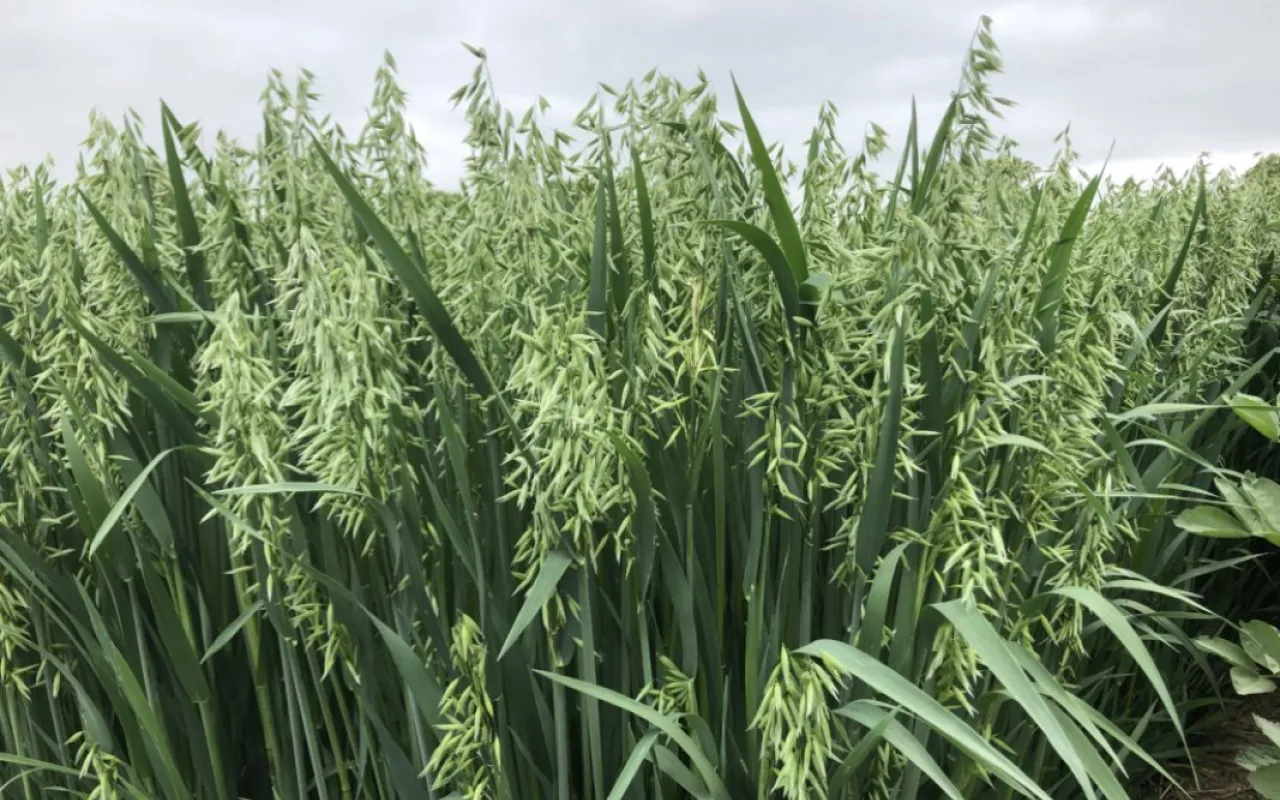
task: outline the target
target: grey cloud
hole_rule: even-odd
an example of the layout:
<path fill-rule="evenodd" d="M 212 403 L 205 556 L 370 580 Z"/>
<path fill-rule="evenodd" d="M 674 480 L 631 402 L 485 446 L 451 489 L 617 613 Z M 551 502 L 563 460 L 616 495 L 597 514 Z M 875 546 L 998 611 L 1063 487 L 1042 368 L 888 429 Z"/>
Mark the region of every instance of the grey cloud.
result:
<path fill-rule="evenodd" d="M 797 155 L 823 100 L 836 102 L 851 147 L 873 119 L 900 138 L 914 94 L 929 125 L 957 81 L 961 61 L 979 14 L 991 14 L 1006 66 L 995 91 L 1018 102 L 1001 127 L 1037 161 L 1052 156 L 1052 137 L 1070 122 L 1077 150 L 1096 163 L 1116 143 L 1116 168 L 1150 169 L 1161 161 L 1179 162 L 1207 150 L 1235 159 L 1255 150 L 1280 149 L 1280 106 L 1270 99 L 1280 80 L 1280 62 L 1271 55 L 1280 27 L 1280 10 L 1269 0 L 1237 0 L 1212 4 L 1191 0 L 1082 0 L 1078 2 L 872 1 L 682 0 L 515 0 L 447 3 L 406 0 L 369 0 L 363 7 L 334 0 L 94 0 L 0 0 L 0 165 L 37 161 L 49 152 L 64 166 L 73 162 L 90 107 L 115 116 L 130 105 L 151 121 L 162 96 L 183 117 L 248 138 L 258 130 L 257 100 L 269 68 L 316 72 L 325 109 L 350 126 L 362 117 L 382 51 L 395 54 L 419 134 L 431 153 L 432 175 L 443 184 L 455 182 L 464 153 L 462 115 L 447 104 L 447 96 L 467 79 L 473 63 L 459 42 L 485 46 L 501 97 L 519 107 L 539 94 L 554 99 L 553 121 L 567 118 L 585 102 L 599 81 L 622 83 L 654 67 L 686 79 L 703 67 L 727 102 L 728 75 L 735 74 L 769 137 L 783 141 Z"/>

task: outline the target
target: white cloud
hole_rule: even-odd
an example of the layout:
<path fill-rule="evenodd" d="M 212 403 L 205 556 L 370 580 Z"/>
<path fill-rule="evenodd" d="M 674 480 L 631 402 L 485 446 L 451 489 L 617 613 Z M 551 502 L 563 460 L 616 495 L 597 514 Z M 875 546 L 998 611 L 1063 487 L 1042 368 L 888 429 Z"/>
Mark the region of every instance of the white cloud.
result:
<path fill-rule="evenodd" d="M 1033 2 L 1012 2 L 989 13 L 993 21 L 993 26 L 1004 37 L 1012 39 L 1032 39 L 1042 43 L 1046 38 L 1075 38 L 1084 36 L 1097 30 L 1103 21 L 1095 9 L 1080 3 Z"/>
<path fill-rule="evenodd" d="M 934 88 L 954 82 L 956 74 L 962 63 L 962 52 L 925 55 L 911 55 L 894 58 L 876 67 L 873 77 L 876 82 L 887 89 L 896 90 L 903 88 L 919 88 L 922 82 Z"/>
<path fill-rule="evenodd" d="M 1106 174 L 1117 180 L 1132 178 L 1139 180 L 1147 179 L 1167 169 L 1179 174 L 1185 173 L 1195 167 L 1202 153 L 1175 153 L 1161 156 L 1115 158 L 1106 164 Z M 1257 162 L 1263 151 L 1223 151 L 1203 153 L 1210 173 L 1222 170 L 1231 170 L 1242 173 Z M 1086 172 L 1093 173 L 1103 168 L 1103 161 L 1092 161 L 1081 166 Z M 1270 152 L 1280 151 L 1280 141 L 1277 142 Z"/>
<path fill-rule="evenodd" d="M 919 101 L 923 126 L 955 86 L 963 56 L 979 14 L 990 11 L 1007 69 L 993 88 L 1020 103 L 1000 129 L 1024 144 L 1024 155 L 1041 162 L 1053 155 L 1053 135 L 1071 122 L 1074 144 L 1088 161 L 1101 161 L 1114 140 L 1118 156 L 1135 171 L 1168 158 L 1193 159 L 1200 150 L 1236 155 L 1277 145 L 1280 105 L 1268 101 L 1280 79 L 1280 61 L 1271 56 L 1280 25 L 1272 0 L 1111 0 L 1010 2 L 995 8 L 978 0 L 920 0 L 909 5 L 881 0 L 801 0 L 790 6 L 771 0 L 619 0 L 476 0 L 466 3 L 370 0 L 360 7 L 327 0 L 0 0 L 0 167 L 39 160 L 51 152 L 62 165 L 73 164 L 92 107 L 117 118 L 127 105 L 142 111 L 154 130 L 159 98 L 169 101 L 181 118 L 250 139 L 260 127 L 257 99 L 272 66 L 292 75 L 301 66 L 316 72 L 322 108 L 349 124 L 364 112 L 383 50 L 395 54 L 419 135 L 428 150 L 433 179 L 455 182 L 464 156 L 462 116 L 446 100 L 475 66 L 460 42 L 486 47 L 500 96 L 521 112 L 538 93 L 553 100 L 552 121 L 565 120 L 583 105 L 600 80 L 620 84 L 655 67 L 687 81 L 702 66 L 720 92 L 722 113 L 736 118 L 727 78 L 736 74 L 768 138 L 781 140 L 798 157 L 821 101 L 835 101 L 848 147 L 857 147 L 869 119 L 881 123 L 900 142 L 912 96 Z"/>

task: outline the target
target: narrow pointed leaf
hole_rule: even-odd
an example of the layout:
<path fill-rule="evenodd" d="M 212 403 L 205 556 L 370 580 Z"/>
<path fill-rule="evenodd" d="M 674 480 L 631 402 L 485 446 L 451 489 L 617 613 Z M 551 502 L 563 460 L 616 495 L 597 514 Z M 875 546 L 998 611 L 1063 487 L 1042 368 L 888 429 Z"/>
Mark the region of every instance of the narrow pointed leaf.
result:
<path fill-rule="evenodd" d="M 778 237 L 781 249 L 793 275 L 793 284 L 802 284 L 809 276 L 805 247 L 785 192 L 781 184 L 767 147 L 750 113 L 735 79 L 733 83 L 741 116 L 750 147 L 753 161 L 761 176 L 765 197 Z"/>

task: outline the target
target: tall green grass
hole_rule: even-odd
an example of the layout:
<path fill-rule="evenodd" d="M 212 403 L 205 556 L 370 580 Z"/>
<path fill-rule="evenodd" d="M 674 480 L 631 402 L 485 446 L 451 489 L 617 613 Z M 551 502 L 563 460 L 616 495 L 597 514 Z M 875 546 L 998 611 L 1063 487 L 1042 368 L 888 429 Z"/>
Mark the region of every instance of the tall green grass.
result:
<path fill-rule="evenodd" d="M 1068 137 L 1050 165 L 1030 165 L 997 132 L 999 54 L 984 20 L 951 103 L 933 132 L 911 120 L 891 177 L 872 169 L 890 143 L 878 127 L 853 151 L 836 137 L 836 108 L 824 105 L 799 167 L 767 143 L 739 90 L 725 119 L 704 75 L 689 85 L 654 73 L 618 89 L 603 85 L 569 132 L 545 130 L 540 106 L 518 119 L 498 103 L 483 58 L 456 97 L 470 124 L 470 157 L 460 193 L 432 188 L 388 57 L 366 126 L 351 136 L 317 111 L 313 78 L 271 76 L 256 144 L 206 137 L 162 106 L 157 151 L 132 115 L 120 127 L 95 116 L 76 180 L 58 186 L 45 165 L 11 172 L 0 207 L 0 796 L 135 798 L 1125 797 L 1140 779 L 1186 751 L 1188 722 L 1215 705 L 1218 675 L 1190 638 L 1246 611 L 1237 581 L 1252 556 L 1173 526 L 1183 496 L 1209 491 L 1209 467 L 1247 428 L 1219 406 L 1272 364 L 1255 324 L 1268 302 L 1274 187 L 1228 174 L 1162 174 L 1143 184 L 1080 175 Z"/>

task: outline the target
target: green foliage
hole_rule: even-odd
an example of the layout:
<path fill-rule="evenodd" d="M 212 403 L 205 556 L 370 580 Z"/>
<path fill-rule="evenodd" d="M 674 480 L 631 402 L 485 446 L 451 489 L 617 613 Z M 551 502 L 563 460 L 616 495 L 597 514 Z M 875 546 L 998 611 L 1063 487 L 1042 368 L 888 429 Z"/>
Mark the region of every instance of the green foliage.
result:
<path fill-rule="evenodd" d="M 1213 611 L 1243 614 L 1233 549 L 1250 520 L 1216 509 L 1177 514 L 1187 493 L 1202 497 L 1246 425 L 1220 410 L 1229 401 L 1264 433 L 1275 420 L 1239 393 L 1273 367 L 1260 326 L 1277 195 L 1270 180 L 1164 172 L 1145 184 L 1079 177 L 1069 138 L 1046 168 L 1024 162 L 992 128 L 1007 100 L 990 94 L 1000 55 L 983 20 L 957 90 L 931 138 L 914 118 L 891 183 L 869 166 L 890 144 L 876 125 L 855 154 L 835 136 L 837 109 L 824 105 L 802 169 L 769 144 L 736 90 L 740 125 L 721 118 L 705 75 L 688 84 L 654 73 L 618 89 L 603 86 L 568 132 L 544 129 L 542 102 L 519 119 L 498 104 L 484 58 L 454 98 L 466 111 L 470 157 L 459 193 L 432 187 L 388 57 L 366 125 L 353 137 L 316 112 L 311 74 L 290 88 L 277 73 L 263 96 L 263 132 L 252 148 L 183 123 L 161 106 L 162 153 L 145 144 L 136 115 L 119 127 L 95 116 L 76 180 L 58 187 L 44 165 L 12 172 L 0 193 L 0 796 L 116 798 L 479 798 L 1118 797 L 1180 751 L 1218 677 L 1191 640 L 1218 623 L 1198 597 L 1238 598 Z"/>
<path fill-rule="evenodd" d="M 1261 539 L 1280 547 L 1280 486 L 1269 479 L 1246 474 L 1238 479 L 1222 476 L 1214 479 L 1227 511 L 1215 505 L 1199 505 L 1182 512 L 1175 521 L 1180 528 L 1195 535 L 1220 538 Z M 1275 692 L 1280 674 L 1280 628 L 1261 620 L 1252 620 L 1239 626 L 1239 644 L 1214 636 L 1197 637 L 1196 643 L 1199 648 L 1226 661 L 1229 666 L 1232 686 L 1239 695 L 1254 695 Z M 1268 799 L 1280 797 L 1280 724 L 1254 715 L 1255 722 L 1270 744 L 1243 752 L 1236 760 L 1250 772 L 1250 783 L 1257 792 Z M 1277 425 L 1280 409 L 1260 398 L 1240 392 L 1227 401 L 1239 418 L 1272 442 L 1280 441 L 1280 429 Z"/>

